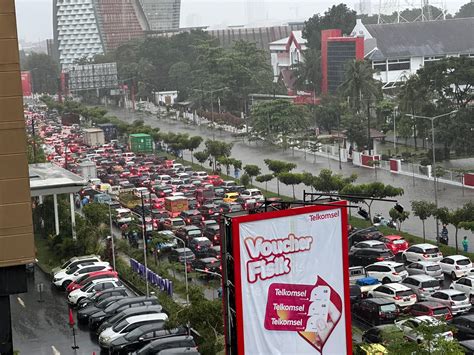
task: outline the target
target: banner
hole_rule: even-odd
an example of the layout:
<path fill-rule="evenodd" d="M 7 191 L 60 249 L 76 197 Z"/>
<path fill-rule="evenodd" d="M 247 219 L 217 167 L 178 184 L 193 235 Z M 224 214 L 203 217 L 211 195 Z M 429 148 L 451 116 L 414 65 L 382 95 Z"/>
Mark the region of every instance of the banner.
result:
<path fill-rule="evenodd" d="M 22 86 L 23 96 L 31 96 L 32 94 L 31 71 L 22 71 L 21 74 L 21 82 Z"/>
<path fill-rule="evenodd" d="M 352 349 L 347 250 L 347 209 L 334 206 L 310 206 L 281 211 L 238 217 L 233 220 L 233 232 L 234 248 L 238 253 L 235 263 L 237 327 L 237 333 L 239 354 L 350 354 Z"/>

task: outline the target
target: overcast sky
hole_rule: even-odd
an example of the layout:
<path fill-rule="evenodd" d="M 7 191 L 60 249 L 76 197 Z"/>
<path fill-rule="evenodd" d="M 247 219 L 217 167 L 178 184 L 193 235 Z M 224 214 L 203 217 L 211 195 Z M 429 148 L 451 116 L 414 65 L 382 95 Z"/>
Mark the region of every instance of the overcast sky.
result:
<path fill-rule="evenodd" d="M 181 27 L 194 26 L 203 26 L 220 27 L 230 25 L 244 25 L 250 23 L 261 25 L 288 21 L 305 20 L 312 16 L 315 12 L 324 12 L 329 6 L 343 2 L 338 0 L 229 0 L 182 0 L 181 10 Z M 37 41 L 52 37 L 52 0 L 16 0 L 19 38 L 28 41 Z M 449 13 L 454 13 L 465 3 L 470 0 L 431 0 L 432 5 L 438 5 L 446 2 Z M 372 12 L 378 12 L 379 0 L 349 0 L 344 2 L 353 8 L 357 8 L 360 1 L 371 3 Z M 401 0 L 401 3 L 410 4 L 421 3 L 421 0 Z"/>

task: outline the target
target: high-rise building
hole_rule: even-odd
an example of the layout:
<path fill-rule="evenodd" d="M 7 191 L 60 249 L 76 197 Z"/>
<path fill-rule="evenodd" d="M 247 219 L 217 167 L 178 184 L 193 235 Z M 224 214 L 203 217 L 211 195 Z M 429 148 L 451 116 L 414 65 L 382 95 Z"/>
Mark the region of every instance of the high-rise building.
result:
<path fill-rule="evenodd" d="M 91 58 L 98 54 L 106 53 L 131 40 L 143 37 L 147 31 L 162 31 L 177 30 L 179 26 L 181 0 L 53 0 L 53 28 L 56 51 L 58 60 L 63 67 L 73 64 L 83 58 Z"/>

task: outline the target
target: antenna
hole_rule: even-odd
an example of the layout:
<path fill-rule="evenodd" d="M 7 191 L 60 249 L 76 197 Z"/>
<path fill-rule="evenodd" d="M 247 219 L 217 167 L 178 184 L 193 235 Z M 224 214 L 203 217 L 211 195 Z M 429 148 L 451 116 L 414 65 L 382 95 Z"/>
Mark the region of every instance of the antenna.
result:
<path fill-rule="evenodd" d="M 389 23 L 413 22 L 420 21 L 428 21 L 445 20 L 446 18 L 447 9 L 446 0 L 379 0 L 378 13 L 378 24 Z M 407 9 L 419 10 L 419 14 L 414 18 L 407 18 L 403 16 L 403 11 Z M 435 7 L 440 9 L 440 13 L 434 14 L 432 9 Z"/>

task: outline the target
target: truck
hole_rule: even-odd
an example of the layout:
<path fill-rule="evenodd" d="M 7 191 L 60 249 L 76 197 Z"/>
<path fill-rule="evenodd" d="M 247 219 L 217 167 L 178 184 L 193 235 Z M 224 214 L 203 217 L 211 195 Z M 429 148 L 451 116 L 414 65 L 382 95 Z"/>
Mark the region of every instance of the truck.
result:
<path fill-rule="evenodd" d="M 68 113 L 63 113 L 61 116 L 61 124 L 64 126 L 71 126 L 74 124 L 80 124 L 80 115 L 78 114 L 67 112 Z"/>
<path fill-rule="evenodd" d="M 171 196 L 169 197 L 165 197 L 165 209 L 169 212 L 172 217 L 176 217 L 180 212 L 185 211 L 189 209 L 188 203 L 188 199 L 186 197 L 182 196 Z"/>
<path fill-rule="evenodd" d="M 106 142 L 110 142 L 117 139 L 118 132 L 117 130 L 117 126 L 111 123 L 103 123 L 105 124 L 101 124 L 97 125 L 97 127 L 103 130 L 105 139 Z"/>
<path fill-rule="evenodd" d="M 94 178 L 97 178 L 97 168 L 95 162 L 90 161 L 86 161 L 78 164 L 79 172 L 78 170 L 79 175 L 83 177 L 84 179 L 88 181 Z"/>
<path fill-rule="evenodd" d="M 87 128 L 89 129 L 84 129 L 84 144 L 85 144 L 91 147 L 97 147 L 101 146 L 106 143 L 105 142 L 104 132 L 102 129 L 98 128 Z"/>
<path fill-rule="evenodd" d="M 154 151 L 154 142 L 152 136 L 142 133 L 138 133 L 136 134 L 130 134 L 129 139 L 129 150 L 137 154 L 146 154 L 153 153 Z"/>

